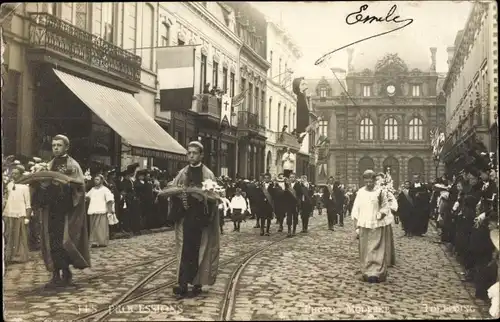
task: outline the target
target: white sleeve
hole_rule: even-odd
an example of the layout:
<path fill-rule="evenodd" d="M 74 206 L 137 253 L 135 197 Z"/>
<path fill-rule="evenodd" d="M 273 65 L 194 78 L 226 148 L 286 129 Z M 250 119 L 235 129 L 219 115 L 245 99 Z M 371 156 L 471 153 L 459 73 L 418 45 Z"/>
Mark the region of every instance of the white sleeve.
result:
<path fill-rule="evenodd" d="M 289 153 L 285 153 L 282 158 L 282 161 L 286 161 L 289 155 Z"/>
<path fill-rule="evenodd" d="M 94 190 L 94 188 L 91 188 L 86 194 L 86 198 L 91 198 L 92 196 L 92 194 Z"/>
<path fill-rule="evenodd" d="M 358 220 L 359 218 L 359 207 L 360 193 L 358 190 L 358 194 L 354 200 L 354 201 L 351 214 L 352 219 L 354 219 Z"/>
<path fill-rule="evenodd" d="M 106 187 L 105 188 L 105 192 L 104 192 L 106 203 L 112 201 L 114 202 L 114 196 L 110 190 Z"/>
<path fill-rule="evenodd" d="M 293 161 L 291 162 L 295 161 L 295 155 L 291 153 L 290 154 L 290 161 Z"/>

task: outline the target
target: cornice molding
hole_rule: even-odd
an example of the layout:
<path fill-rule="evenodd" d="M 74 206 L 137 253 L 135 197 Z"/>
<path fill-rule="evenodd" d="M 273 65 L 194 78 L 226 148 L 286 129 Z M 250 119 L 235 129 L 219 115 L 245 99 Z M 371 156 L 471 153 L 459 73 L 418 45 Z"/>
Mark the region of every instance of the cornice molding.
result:
<path fill-rule="evenodd" d="M 200 16 L 219 31 L 221 32 L 221 34 L 229 40 L 233 42 L 237 45 L 241 45 L 242 41 L 238 38 L 234 32 L 232 31 L 220 21 L 209 11 L 199 2 L 192 2 L 183 2 L 182 4 L 192 11 Z"/>
<path fill-rule="evenodd" d="M 442 87 L 447 96 L 451 94 L 451 90 L 455 83 L 461 72 L 461 68 L 464 64 L 470 48 L 473 44 L 474 36 L 479 29 L 481 25 L 482 16 L 486 13 L 487 15 L 488 3 L 475 2 L 472 10 L 469 16 L 462 36 L 459 45 L 455 48 L 455 52 L 450 65 L 449 71 Z"/>

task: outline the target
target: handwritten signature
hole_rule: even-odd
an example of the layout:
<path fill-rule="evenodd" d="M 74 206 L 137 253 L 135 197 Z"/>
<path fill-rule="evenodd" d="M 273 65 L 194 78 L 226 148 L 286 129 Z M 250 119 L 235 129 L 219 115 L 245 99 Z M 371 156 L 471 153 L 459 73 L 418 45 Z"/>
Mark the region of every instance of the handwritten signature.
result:
<path fill-rule="evenodd" d="M 348 25 L 353 25 L 359 23 L 371 23 L 375 22 L 380 23 L 387 23 L 404 24 L 397 27 L 388 31 L 383 32 L 364 38 L 343 46 L 332 51 L 324 55 L 318 59 L 315 63 L 315 65 L 318 65 L 325 61 L 329 56 L 338 51 L 364 41 L 387 34 L 404 28 L 408 26 L 413 23 L 413 19 L 411 18 L 400 20 L 400 16 L 397 15 L 393 16 L 397 8 L 397 5 L 393 5 L 390 9 L 385 17 L 381 17 L 371 16 L 370 15 L 364 16 L 362 12 L 367 10 L 369 7 L 366 3 L 365 5 L 360 6 L 359 11 L 356 11 L 347 15 L 345 20 Z"/>

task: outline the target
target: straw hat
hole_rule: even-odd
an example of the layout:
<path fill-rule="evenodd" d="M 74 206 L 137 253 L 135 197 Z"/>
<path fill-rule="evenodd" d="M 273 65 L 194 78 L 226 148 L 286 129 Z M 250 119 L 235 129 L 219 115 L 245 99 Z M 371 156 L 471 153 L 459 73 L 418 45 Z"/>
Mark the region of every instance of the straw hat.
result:
<path fill-rule="evenodd" d="M 490 237 L 492 242 L 498 251 L 499 249 L 499 231 L 497 227 L 496 229 L 492 229 L 490 232 Z"/>

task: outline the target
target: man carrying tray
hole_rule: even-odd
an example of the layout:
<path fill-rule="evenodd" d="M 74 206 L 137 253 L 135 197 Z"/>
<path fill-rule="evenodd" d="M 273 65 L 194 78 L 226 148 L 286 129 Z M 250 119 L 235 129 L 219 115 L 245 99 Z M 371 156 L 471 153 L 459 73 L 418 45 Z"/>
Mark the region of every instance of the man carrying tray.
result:
<path fill-rule="evenodd" d="M 41 244 L 42 256 L 47 270 L 52 272 L 52 278 L 46 287 L 68 286 L 72 284 L 72 275 L 69 266 L 79 269 L 90 267 L 90 259 L 87 226 L 87 217 L 85 213 L 85 194 L 83 173 L 79 163 L 67 154 L 69 147 L 69 139 L 63 135 L 56 135 L 52 140 L 52 150 L 54 157 L 48 164 L 48 171 L 59 172 L 72 179 L 66 183 L 48 179 L 43 181 L 35 188 L 40 195 L 38 199 L 40 204 L 36 206 L 41 208 Z"/>
<path fill-rule="evenodd" d="M 175 230 L 176 250 L 178 262 L 177 272 L 178 286 L 173 288 L 174 295 L 185 298 L 188 294 L 188 284 L 193 284 L 192 296 L 198 296 L 202 290 L 202 285 L 211 285 L 215 283 L 218 272 L 219 256 L 219 241 L 220 235 L 219 218 L 215 201 L 207 200 L 200 200 L 194 195 L 186 193 L 172 196 L 169 206 L 169 220 L 175 222 Z M 194 187 L 202 188 L 204 181 L 209 180 L 215 181 L 216 179 L 212 171 L 201 162 L 203 158 L 203 145 L 195 141 L 188 144 L 188 157 L 189 165 L 180 170 L 172 183 L 173 186 Z"/>

